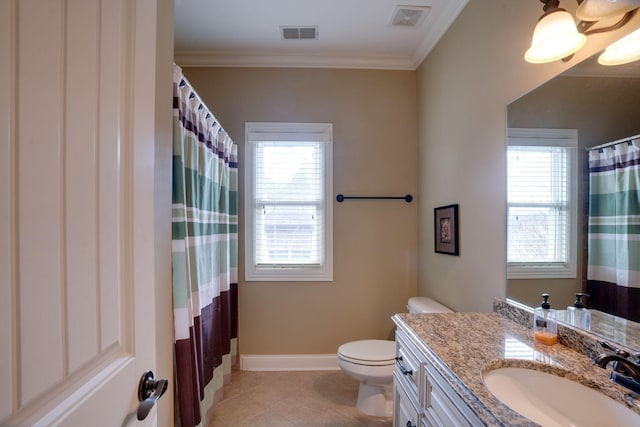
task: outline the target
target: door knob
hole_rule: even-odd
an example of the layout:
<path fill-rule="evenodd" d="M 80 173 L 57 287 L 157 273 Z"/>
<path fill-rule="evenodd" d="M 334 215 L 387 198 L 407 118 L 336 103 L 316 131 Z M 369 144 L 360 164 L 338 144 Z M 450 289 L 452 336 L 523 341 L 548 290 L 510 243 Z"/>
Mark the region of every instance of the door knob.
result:
<path fill-rule="evenodd" d="M 153 371 L 146 371 L 142 376 L 139 383 L 138 394 L 138 398 L 141 403 L 138 405 L 137 416 L 138 420 L 144 420 L 158 399 L 166 392 L 168 385 L 168 379 L 154 379 Z"/>

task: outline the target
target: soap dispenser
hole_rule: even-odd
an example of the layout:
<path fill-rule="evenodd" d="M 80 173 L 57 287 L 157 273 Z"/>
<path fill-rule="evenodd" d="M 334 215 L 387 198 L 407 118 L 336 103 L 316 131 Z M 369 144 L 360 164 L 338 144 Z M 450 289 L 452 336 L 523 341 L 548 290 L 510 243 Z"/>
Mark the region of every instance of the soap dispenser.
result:
<path fill-rule="evenodd" d="M 544 293 L 540 296 L 544 297 L 541 306 L 534 310 L 534 340 L 547 345 L 552 345 L 557 343 L 557 323 L 555 310 L 552 309 L 549 301 L 549 294 Z"/>
<path fill-rule="evenodd" d="M 591 315 L 590 310 L 586 309 L 582 301 L 582 297 L 589 297 L 589 294 L 580 293 L 576 293 L 576 300 L 573 305 L 567 307 L 567 322 L 572 325 L 581 328 L 585 330 L 590 330 L 591 322 Z"/>

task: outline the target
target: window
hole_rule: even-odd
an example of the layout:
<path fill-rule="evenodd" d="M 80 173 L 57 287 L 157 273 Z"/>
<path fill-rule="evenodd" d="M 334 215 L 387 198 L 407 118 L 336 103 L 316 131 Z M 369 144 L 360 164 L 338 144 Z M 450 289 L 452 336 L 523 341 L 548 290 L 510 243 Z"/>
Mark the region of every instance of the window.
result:
<path fill-rule="evenodd" d="M 332 281 L 332 124 L 280 123 L 245 123 L 245 149 L 245 281 Z"/>
<path fill-rule="evenodd" d="M 508 129 L 508 151 L 507 162 L 508 166 L 507 225 L 507 278 L 576 278 L 577 180 L 577 131 L 561 129 Z"/>

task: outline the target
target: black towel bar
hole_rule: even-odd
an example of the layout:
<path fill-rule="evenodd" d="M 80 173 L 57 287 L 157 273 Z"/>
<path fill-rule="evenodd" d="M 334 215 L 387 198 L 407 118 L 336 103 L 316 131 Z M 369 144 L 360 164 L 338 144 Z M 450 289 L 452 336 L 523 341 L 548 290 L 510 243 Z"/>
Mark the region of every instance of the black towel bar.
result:
<path fill-rule="evenodd" d="M 409 204 L 413 199 L 412 195 L 401 196 L 395 197 L 397 196 L 345 196 L 339 193 L 336 197 L 337 202 L 342 202 L 348 199 L 371 199 L 381 200 L 392 199 L 405 200 Z"/>

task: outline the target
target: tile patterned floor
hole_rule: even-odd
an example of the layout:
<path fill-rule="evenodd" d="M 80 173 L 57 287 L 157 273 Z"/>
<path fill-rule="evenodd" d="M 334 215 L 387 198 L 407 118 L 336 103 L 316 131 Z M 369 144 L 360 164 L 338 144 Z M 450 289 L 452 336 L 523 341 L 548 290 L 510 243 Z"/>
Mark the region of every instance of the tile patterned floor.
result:
<path fill-rule="evenodd" d="M 230 383 L 224 387 L 224 397 L 216 406 L 210 427 L 250 426 L 255 427 L 291 427 L 295 426 L 314 427 L 324 426 L 329 427 L 392 427 L 392 418 L 368 416 L 358 411 L 355 407 L 357 396 L 358 382 L 340 371 L 278 372 L 254 372 L 233 370 Z"/>

